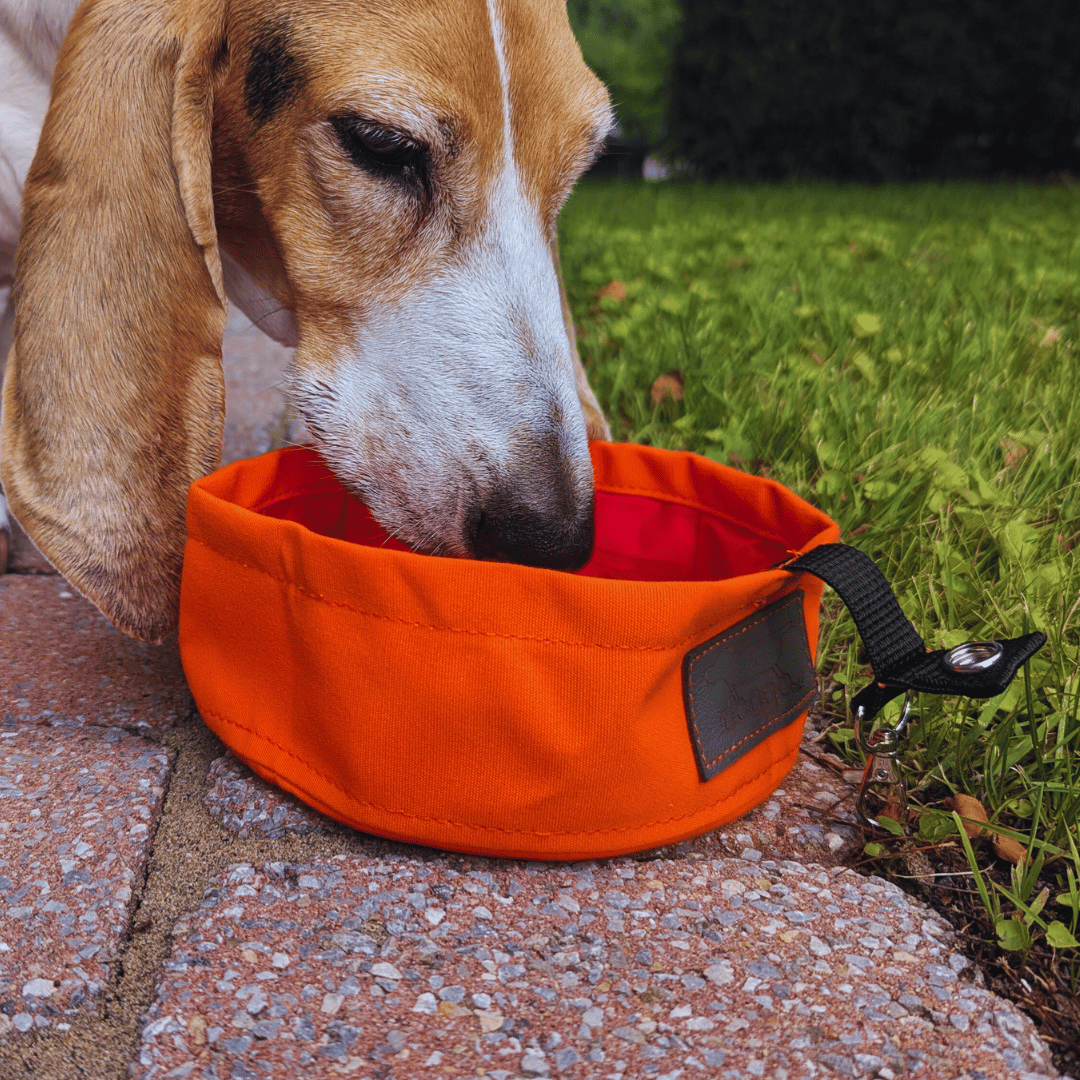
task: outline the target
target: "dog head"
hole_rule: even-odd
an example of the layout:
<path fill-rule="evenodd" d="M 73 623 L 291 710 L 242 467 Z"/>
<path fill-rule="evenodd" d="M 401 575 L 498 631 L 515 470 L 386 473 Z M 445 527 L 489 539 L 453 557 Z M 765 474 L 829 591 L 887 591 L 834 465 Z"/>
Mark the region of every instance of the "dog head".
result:
<path fill-rule="evenodd" d="M 123 630 L 156 641 L 175 625 L 187 486 L 218 462 L 223 412 L 220 352 L 227 289 L 276 336 L 297 346 L 290 382 L 295 402 L 333 469 L 390 531 L 419 550 L 574 569 L 587 559 L 592 539 L 592 483 L 584 410 L 594 405 L 577 360 L 558 268 L 555 218 L 573 183 L 598 151 L 611 120 L 605 91 L 582 61 L 561 4 L 551 0 L 337 0 L 333 3 L 89 0 L 76 15 L 58 62 L 50 109 L 27 184 L 16 278 L 16 338 L 6 375 L 0 464 L 12 507 L 45 554 Z"/>

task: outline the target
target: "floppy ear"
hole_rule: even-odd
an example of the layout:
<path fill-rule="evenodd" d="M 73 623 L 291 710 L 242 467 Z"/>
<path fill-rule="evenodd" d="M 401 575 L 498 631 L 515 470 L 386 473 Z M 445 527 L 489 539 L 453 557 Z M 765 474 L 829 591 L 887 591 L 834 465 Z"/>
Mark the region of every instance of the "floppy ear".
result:
<path fill-rule="evenodd" d="M 159 642 L 176 626 L 188 486 L 218 464 L 224 413 L 221 347 L 226 311 L 213 211 L 210 150 L 215 74 L 225 63 L 224 14 L 216 0 L 183 3 L 158 0 L 89 0 L 77 12 L 59 56 L 48 114 L 24 192 L 24 214 L 15 277 L 15 339 L 4 382 L 0 461 L 4 489 L 16 516 L 47 558 L 125 633 Z"/>

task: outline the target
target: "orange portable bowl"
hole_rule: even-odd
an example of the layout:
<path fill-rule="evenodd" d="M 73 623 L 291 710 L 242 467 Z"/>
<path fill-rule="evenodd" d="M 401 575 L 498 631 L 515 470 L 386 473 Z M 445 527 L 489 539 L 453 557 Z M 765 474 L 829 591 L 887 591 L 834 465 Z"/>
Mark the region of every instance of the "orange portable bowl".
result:
<path fill-rule="evenodd" d="M 288 449 L 225 467 L 191 486 L 181 600 L 180 647 L 190 687 L 206 723 L 257 773 L 341 822 L 387 838 L 484 855 L 571 860 L 615 855 L 663 845 L 710 830 L 750 810 L 777 786 L 795 762 L 806 711 L 816 692 L 812 669 L 822 585 L 818 578 L 774 568 L 795 555 L 839 538 L 838 525 L 783 487 L 694 455 L 627 444 L 594 443 L 596 537 L 593 558 L 578 574 L 522 566 L 419 555 L 391 540 L 310 449 Z"/>

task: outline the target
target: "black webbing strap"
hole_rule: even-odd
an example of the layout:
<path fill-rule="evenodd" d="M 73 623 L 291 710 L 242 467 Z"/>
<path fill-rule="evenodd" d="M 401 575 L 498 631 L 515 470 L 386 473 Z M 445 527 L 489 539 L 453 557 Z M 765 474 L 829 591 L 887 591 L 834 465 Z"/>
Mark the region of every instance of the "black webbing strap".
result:
<path fill-rule="evenodd" d="M 1020 667 L 1047 641 L 1045 633 L 1037 632 L 998 642 L 1003 650 L 995 662 L 984 670 L 958 670 L 946 660 L 950 650 L 927 651 L 926 644 L 905 617 L 886 578 L 868 556 L 846 544 L 829 544 L 820 546 L 782 566 L 786 571 L 811 573 L 832 587 L 850 610 L 867 652 L 876 679 L 851 699 L 852 711 L 869 721 L 888 701 L 909 689 L 933 693 L 989 698 L 1005 691 Z"/>

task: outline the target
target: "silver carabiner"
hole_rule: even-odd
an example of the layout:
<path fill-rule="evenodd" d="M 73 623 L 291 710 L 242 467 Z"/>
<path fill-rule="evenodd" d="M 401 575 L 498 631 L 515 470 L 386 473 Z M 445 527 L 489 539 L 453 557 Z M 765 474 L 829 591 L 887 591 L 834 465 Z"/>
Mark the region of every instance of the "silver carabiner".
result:
<path fill-rule="evenodd" d="M 863 731 L 864 714 L 860 708 L 854 715 L 855 736 L 858 744 L 868 756 L 855 805 L 857 818 L 863 823 L 881 829 L 880 818 L 886 816 L 902 826 L 906 815 L 907 803 L 907 788 L 896 762 L 911 714 L 913 693 L 909 688 L 906 692 L 900 717 L 894 727 L 877 729 L 868 733 Z"/>

